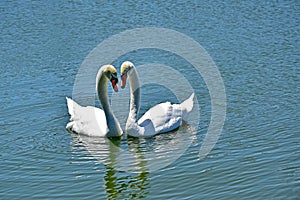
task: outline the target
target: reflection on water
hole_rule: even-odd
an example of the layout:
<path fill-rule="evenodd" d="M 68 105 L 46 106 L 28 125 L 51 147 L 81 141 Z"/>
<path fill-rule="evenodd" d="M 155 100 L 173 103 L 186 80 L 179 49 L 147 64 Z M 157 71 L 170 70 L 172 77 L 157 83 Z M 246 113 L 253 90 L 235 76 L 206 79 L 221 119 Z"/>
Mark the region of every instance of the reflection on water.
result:
<path fill-rule="evenodd" d="M 91 137 L 74 134 L 71 134 L 73 139 L 71 144 L 73 150 L 83 149 L 88 153 L 88 157 L 95 159 L 98 164 L 104 164 L 105 168 L 104 185 L 108 199 L 116 199 L 117 197 L 128 196 L 139 199 L 146 197 L 148 192 L 147 190 L 150 186 L 150 181 L 148 178 L 149 173 L 169 165 L 182 155 L 185 151 L 186 146 L 190 145 L 196 133 L 196 128 L 188 124 L 184 124 L 178 129 L 166 134 L 157 135 L 157 136 L 149 138 L 136 138 L 132 137 L 124 138 L 115 138 Z"/>
<path fill-rule="evenodd" d="M 84 148 L 88 152 L 90 156 L 97 160 L 99 164 L 103 163 L 106 169 L 105 172 L 104 181 L 105 181 L 104 185 L 108 199 L 115 199 L 122 196 L 129 196 L 136 199 L 141 199 L 145 197 L 147 193 L 146 189 L 149 187 L 149 182 L 146 176 L 150 173 L 145 170 L 146 163 L 139 151 L 137 146 L 135 151 L 131 151 L 134 155 L 124 153 L 124 150 L 120 147 L 125 144 L 125 140 L 118 138 L 89 137 L 72 134 L 73 139 L 72 146 L 76 149 L 77 147 Z M 124 175 L 124 171 L 123 173 L 119 171 L 120 164 L 124 164 L 124 159 L 128 159 L 135 162 L 134 163 L 140 169 L 138 173 Z"/>

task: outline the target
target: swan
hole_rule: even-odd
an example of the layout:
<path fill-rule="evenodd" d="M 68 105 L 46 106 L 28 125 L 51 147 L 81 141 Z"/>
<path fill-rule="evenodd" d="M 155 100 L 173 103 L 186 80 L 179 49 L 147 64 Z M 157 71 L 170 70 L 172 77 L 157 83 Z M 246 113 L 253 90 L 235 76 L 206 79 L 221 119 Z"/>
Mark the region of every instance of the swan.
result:
<path fill-rule="evenodd" d="M 117 119 L 114 115 L 109 103 L 108 96 L 108 81 L 110 81 L 115 92 L 117 92 L 118 90 L 117 82 L 118 84 L 117 72 L 114 66 L 110 65 L 103 65 L 99 70 L 97 74 L 96 81 L 96 89 L 100 102 L 102 106 L 103 110 L 96 107 L 88 106 L 85 107 L 81 106 L 71 99 L 66 96 L 68 111 L 70 115 L 70 122 L 66 125 L 66 129 L 72 132 L 84 135 L 91 136 L 102 136 L 113 137 L 122 136 L 123 132 Z"/>
<path fill-rule="evenodd" d="M 125 127 L 126 132 L 131 136 L 138 137 L 147 137 L 162 133 L 168 132 L 173 130 L 179 127 L 186 118 L 193 108 L 194 98 L 194 93 L 192 93 L 190 97 L 180 104 L 173 104 L 169 102 L 160 103 L 151 108 L 138 120 L 136 119 L 139 111 L 140 105 L 140 86 L 137 72 L 134 65 L 128 61 L 124 61 L 121 66 L 121 88 L 125 88 L 126 84 L 126 80 L 129 79 L 130 89 L 130 109 L 127 121 Z"/>

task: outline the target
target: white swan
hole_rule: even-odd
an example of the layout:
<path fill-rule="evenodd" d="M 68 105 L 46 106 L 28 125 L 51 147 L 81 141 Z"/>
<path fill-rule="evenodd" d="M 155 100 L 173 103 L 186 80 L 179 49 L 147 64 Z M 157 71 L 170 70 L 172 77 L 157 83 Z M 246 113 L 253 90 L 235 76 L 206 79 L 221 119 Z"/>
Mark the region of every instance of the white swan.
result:
<path fill-rule="evenodd" d="M 169 102 L 161 103 L 151 108 L 137 121 L 136 117 L 139 111 L 140 103 L 140 86 L 137 72 L 134 65 L 130 61 L 125 61 L 121 66 L 121 78 L 122 80 L 121 87 L 124 88 L 126 84 L 126 80 L 129 79 L 130 87 L 130 110 L 125 129 L 130 136 L 139 137 L 145 137 L 152 136 L 157 134 L 171 131 L 179 127 L 182 123 L 182 121 L 186 119 L 193 106 L 194 93 L 186 100 L 180 104 L 172 104 Z"/>
<path fill-rule="evenodd" d="M 74 101 L 67 97 L 66 96 L 67 101 L 68 111 L 71 116 L 70 121 L 65 128 L 71 131 L 80 134 L 91 136 L 105 136 L 110 137 L 121 136 L 123 132 L 118 121 L 114 115 L 109 103 L 108 96 L 108 81 L 110 80 L 113 88 L 116 92 L 118 91 L 117 82 L 118 84 L 117 72 L 115 68 L 111 65 L 103 65 L 99 70 L 96 79 L 96 90 L 101 104 L 104 110 L 95 107 L 89 106 L 85 107 L 81 106 Z"/>

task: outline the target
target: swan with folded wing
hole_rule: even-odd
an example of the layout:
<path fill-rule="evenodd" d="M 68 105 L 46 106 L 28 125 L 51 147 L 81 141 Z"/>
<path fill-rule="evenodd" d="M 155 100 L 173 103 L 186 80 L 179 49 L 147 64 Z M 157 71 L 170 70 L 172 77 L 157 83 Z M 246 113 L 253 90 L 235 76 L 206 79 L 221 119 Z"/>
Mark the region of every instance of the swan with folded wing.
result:
<path fill-rule="evenodd" d="M 160 103 L 151 108 L 137 121 L 137 115 L 139 111 L 140 105 L 140 86 L 137 72 L 134 65 L 128 61 L 124 61 L 121 66 L 121 79 L 122 81 L 121 86 L 123 89 L 126 85 L 127 78 L 129 80 L 130 88 L 130 109 L 128 117 L 126 124 L 125 129 L 128 135 L 136 137 L 147 137 L 162 133 L 165 133 L 173 130 L 179 127 L 186 118 L 193 108 L 194 98 L 194 93 L 191 94 L 191 96 L 180 104 L 173 104 L 169 102 Z"/>
<path fill-rule="evenodd" d="M 96 90 L 99 99 L 102 106 L 103 110 L 99 108 L 91 106 L 81 106 L 71 99 L 66 96 L 67 102 L 68 111 L 70 115 L 70 122 L 67 124 L 66 129 L 72 132 L 84 135 L 91 136 L 101 136 L 114 137 L 121 136 L 123 132 L 120 126 L 119 122 L 115 116 L 110 106 L 108 98 L 108 81 L 110 81 L 115 92 L 117 92 L 118 90 L 117 82 L 118 84 L 117 72 L 114 66 L 110 65 L 103 65 L 99 70 L 97 74 L 96 81 Z"/>

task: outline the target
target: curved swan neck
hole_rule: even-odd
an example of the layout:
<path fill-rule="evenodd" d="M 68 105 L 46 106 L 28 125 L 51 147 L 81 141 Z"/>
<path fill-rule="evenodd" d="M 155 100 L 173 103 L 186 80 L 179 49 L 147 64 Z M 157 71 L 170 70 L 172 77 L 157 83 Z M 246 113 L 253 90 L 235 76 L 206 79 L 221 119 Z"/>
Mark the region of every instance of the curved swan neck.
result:
<path fill-rule="evenodd" d="M 139 111 L 140 107 L 140 85 L 138 75 L 136 70 L 134 66 L 131 71 L 128 73 L 128 77 L 130 85 L 130 109 L 129 118 L 134 119 L 132 120 L 136 121 L 137 115 Z"/>
<path fill-rule="evenodd" d="M 105 113 L 107 124 L 109 131 L 107 134 L 108 137 L 114 137 L 122 135 L 122 130 L 118 121 L 114 115 L 109 103 L 108 96 L 108 79 L 104 74 L 103 70 L 100 70 L 98 74 L 97 75 L 97 80 L 96 78 L 97 83 L 96 88 L 99 100 Z"/>
<path fill-rule="evenodd" d="M 111 115 L 113 114 L 111 109 L 110 106 L 108 98 L 108 91 L 107 87 L 108 83 L 108 79 L 102 74 L 99 74 L 100 77 L 98 81 L 97 87 L 97 91 L 98 97 L 105 113 L 107 117 L 107 113 L 109 115 Z"/>

